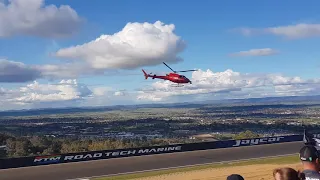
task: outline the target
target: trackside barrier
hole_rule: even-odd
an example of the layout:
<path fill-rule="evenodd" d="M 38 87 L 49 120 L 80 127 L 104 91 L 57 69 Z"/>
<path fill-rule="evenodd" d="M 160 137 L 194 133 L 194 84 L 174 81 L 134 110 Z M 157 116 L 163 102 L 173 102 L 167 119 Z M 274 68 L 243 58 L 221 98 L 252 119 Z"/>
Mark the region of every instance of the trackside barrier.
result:
<path fill-rule="evenodd" d="M 248 146 L 281 143 L 299 141 L 303 141 L 303 135 L 292 135 L 290 136 L 278 136 L 258 138 L 237 140 L 218 141 L 184 144 L 180 144 L 161 146 L 145 147 L 137 148 L 121 149 L 109 150 L 97 151 L 85 152 L 62 154 L 51 155 L 45 156 L 37 156 L 16 158 L 0 159 L 0 169 L 16 168 L 21 167 L 33 166 L 64 163 L 106 159 L 125 157 L 138 156 L 160 154 L 191 151 L 227 148 Z M 314 136 L 319 136 L 320 134 L 314 134 Z"/>

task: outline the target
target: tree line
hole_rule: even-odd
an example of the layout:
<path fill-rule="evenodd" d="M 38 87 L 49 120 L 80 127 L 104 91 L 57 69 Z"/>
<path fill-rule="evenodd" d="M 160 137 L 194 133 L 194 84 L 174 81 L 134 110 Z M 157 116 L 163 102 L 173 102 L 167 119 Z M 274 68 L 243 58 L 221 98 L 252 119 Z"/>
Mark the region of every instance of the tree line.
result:
<path fill-rule="evenodd" d="M 91 151 L 108 150 L 126 148 L 132 148 L 153 146 L 174 144 L 177 143 L 187 143 L 189 140 L 175 139 L 145 139 L 147 138 L 139 139 L 106 139 L 92 139 L 70 138 L 59 138 L 43 136 L 34 136 L 22 137 L 13 135 L 3 134 L 0 133 L 0 145 L 6 145 L 6 149 L 0 149 L 0 158 L 20 157 L 31 156 L 45 155 L 56 154 L 71 153 Z"/>
<path fill-rule="evenodd" d="M 191 141 L 186 139 L 164 139 L 166 138 L 158 139 L 109 139 L 92 139 L 70 138 L 59 138 L 43 136 L 32 136 L 24 137 L 12 135 L 4 134 L 0 134 L 0 145 L 6 145 L 6 149 L 0 150 L 0 158 L 20 157 L 31 156 L 45 155 L 56 154 L 71 153 L 91 151 L 107 150 L 127 148 L 147 147 L 150 146 L 166 145 L 178 143 L 187 143 Z M 251 138 L 259 137 L 259 135 L 250 131 L 247 131 L 234 135 L 232 139 L 236 139 Z"/>

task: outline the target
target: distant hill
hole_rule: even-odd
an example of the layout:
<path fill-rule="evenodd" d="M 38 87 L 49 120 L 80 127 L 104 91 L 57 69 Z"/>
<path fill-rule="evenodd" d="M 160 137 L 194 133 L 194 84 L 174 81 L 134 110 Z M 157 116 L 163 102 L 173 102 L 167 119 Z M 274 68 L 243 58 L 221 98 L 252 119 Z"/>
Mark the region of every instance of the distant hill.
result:
<path fill-rule="evenodd" d="M 263 104 L 267 105 L 278 104 L 320 104 L 320 95 L 315 96 L 298 96 L 276 97 L 257 98 L 243 99 L 216 100 L 205 101 L 189 102 L 173 103 L 167 104 L 163 103 L 153 104 L 129 105 L 122 105 L 101 107 L 97 107 L 67 108 L 51 108 L 23 110 L 0 111 L 0 116 L 25 116 L 38 115 L 61 114 L 67 114 L 89 112 L 102 112 L 116 110 L 146 108 L 197 108 L 206 105 L 259 105 Z"/>
<path fill-rule="evenodd" d="M 276 97 L 257 98 L 242 99 L 238 99 L 222 100 L 220 102 L 214 101 L 206 101 L 202 103 L 207 103 L 209 104 L 214 103 L 212 104 L 221 103 L 226 104 L 226 103 L 230 104 L 231 103 L 237 104 L 238 103 L 250 103 L 259 104 L 261 103 L 266 104 L 271 104 L 290 103 L 320 103 L 320 95 L 316 95 L 318 96 L 294 96 Z"/>

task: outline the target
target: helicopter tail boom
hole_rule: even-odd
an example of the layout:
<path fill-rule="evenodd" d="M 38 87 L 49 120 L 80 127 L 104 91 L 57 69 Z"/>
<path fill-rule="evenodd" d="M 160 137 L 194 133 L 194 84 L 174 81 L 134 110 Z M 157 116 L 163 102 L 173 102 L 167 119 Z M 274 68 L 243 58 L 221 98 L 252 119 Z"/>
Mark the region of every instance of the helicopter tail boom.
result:
<path fill-rule="evenodd" d="M 149 79 L 147 78 L 149 77 L 147 73 L 142 69 L 143 74 L 144 72 L 145 79 Z"/>

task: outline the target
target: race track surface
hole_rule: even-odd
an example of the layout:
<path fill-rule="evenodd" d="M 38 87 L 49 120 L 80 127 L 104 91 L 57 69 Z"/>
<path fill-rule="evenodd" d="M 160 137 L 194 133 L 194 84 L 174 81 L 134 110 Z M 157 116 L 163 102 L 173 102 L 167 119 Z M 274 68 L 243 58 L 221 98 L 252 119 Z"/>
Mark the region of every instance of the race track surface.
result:
<path fill-rule="evenodd" d="M 133 157 L 104 160 L 99 160 L 83 162 L 61 164 L 19 168 L 13 169 L 0 170 L 0 180 L 20 180 L 24 179 L 33 180 L 62 180 L 114 174 L 163 168 L 209 163 L 225 161 L 229 161 L 270 156 L 284 155 L 289 154 L 298 153 L 303 144 L 302 142 L 292 142 L 290 143 L 286 143 L 266 145 L 259 145 L 247 147 L 230 148 L 213 150 L 198 151 L 168 154 Z"/>

